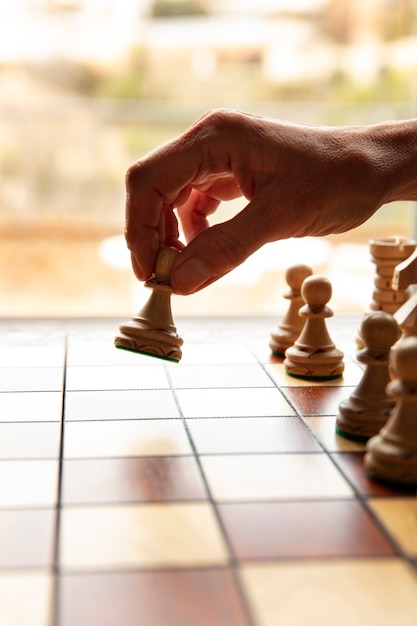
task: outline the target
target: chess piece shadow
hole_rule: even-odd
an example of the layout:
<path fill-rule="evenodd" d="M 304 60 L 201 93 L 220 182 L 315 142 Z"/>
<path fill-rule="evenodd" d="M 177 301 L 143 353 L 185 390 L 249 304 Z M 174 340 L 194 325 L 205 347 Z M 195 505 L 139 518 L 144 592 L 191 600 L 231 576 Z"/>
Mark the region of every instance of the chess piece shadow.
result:
<path fill-rule="evenodd" d="M 178 249 L 165 247 L 160 249 L 155 265 L 154 278 L 145 282 L 145 286 L 153 291 L 148 300 L 142 308 L 130 321 L 120 325 L 118 334 L 115 338 L 115 347 L 148 355 L 175 362 L 179 362 L 182 356 L 181 346 L 184 342 L 178 335 L 173 320 L 170 300 L 172 292 L 169 280 L 171 267 L 176 257 L 180 253 Z"/>
<path fill-rule="evenodd" d="M 362 378 L 353 393 L 339 404 L 339 413 L 336 420 L 336 432 L 347 438 L 364 441 L 377 434 L 387 421 L 395 402 L 393 398 L 387 396 L 386 388 L 390 380 L 389 364 L 391 348 L 400 336 L 400 329 L 392 315 L 383 311 L 378 311 L 370 314 L 363 320 L 360 329 L 360 334 L 366 347 L 357 356 L 357 360 L 365 366 Z"/>

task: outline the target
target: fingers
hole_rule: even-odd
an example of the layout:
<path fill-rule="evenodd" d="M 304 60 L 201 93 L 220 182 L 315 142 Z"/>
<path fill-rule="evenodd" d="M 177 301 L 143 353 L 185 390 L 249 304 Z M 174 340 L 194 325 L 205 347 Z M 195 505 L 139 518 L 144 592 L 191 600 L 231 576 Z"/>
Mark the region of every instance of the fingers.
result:
<path fill-rule="evenodd" d="M 250 202 L 246 209 L 230 220 L 199 232 L 178 257 L 173 265 L 171 273 L 171 286 L 176 293 L 186 295 L 200 290 L 223 276 L 246 260 L 253 252 L 266 243 L 265 228 L 258 219 L 253 217 L 254 208 Z"/>
<path fill-rule="evenodd" d="M 157 253 L 160 247 L 164 245 L 173 245 L 179 247 L 177 218 L 174 213 L 174 207 L 179 203 L 185 202 L 191 191 L 189 184 L 193 179 L 196 173 L 196 159 L 186 150 L 180 163 L 170 153 L 170 149 L 164 148 L 159 151 L 157 156 L 151 156 L 137 163 L 128 170 L 126 177 L 126 214 L 125 237 L 132 256 L 132 266 L 137 277 L 141 280 L 147 280 L 152 274 Z"/>

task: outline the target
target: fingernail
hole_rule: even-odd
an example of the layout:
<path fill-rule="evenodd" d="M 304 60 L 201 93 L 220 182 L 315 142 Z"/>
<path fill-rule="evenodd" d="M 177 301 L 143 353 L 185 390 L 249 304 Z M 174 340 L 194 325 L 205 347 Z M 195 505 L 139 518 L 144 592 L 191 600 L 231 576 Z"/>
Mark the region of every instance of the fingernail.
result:
<path fill-rule="evenodd" d="M 171 281 L 174 285 L 175 289 L 180 293 L 191 293 L 200 287 L 214 276 L 212 271 L 208 265 L 199 257 L 191 257 L 178 267 L 176 268 L 171 277 Z"/>

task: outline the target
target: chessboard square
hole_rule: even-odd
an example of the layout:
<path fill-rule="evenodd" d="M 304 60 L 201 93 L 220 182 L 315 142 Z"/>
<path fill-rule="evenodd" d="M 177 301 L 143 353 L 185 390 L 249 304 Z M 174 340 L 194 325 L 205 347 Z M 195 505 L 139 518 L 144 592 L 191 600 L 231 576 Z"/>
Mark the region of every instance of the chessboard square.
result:
<path fill-rule="evenodd" d="M 52 607 L 53 581 L 52 577 L 49 573 L 33 571 L 35 572 L 0 572 L 0 624 L 7 626 L 47 626 L 50 622 Z"/>
<path fill-rule="evenodd" d="M 407 498 L 371 498 L 368 502 L 371 508 L 385 527 L 395 540 L 408 555 L 413 558 L 417 558 L 417 504 L 415 496 Z"/>
<path fill-rule="evenodd" d="M 332 498 L 348 498 L 353 497 L 353 493 L 348 484 L 334 466 L 330 459 L 323 454 L 312 453 L 306 454 L 287 454 L 216 456 L 201 457 L 202 466 L 208 482 L 209 489 L 216 501 L 231 501 L 289 499 L 313 498 L 317 499 Z"/>
<path fill-rule="evenodd" d="M 121 390 L 168 389 L 169 385 L 166 375 L 162 366 L 149 368 L 143 365 L 131 365 L 129 366 L 93 366 L 68 367 L 67 374 L 66 387 L 67 391 Z"/>
<path fill-rule="evenodd" d="M 343 437 L 336 432 L 336 416 L 305 416 L 304 418 L 320 442 L 328 452 L 361 452 L 365 450 L 365 443 L 360 442 L 344 437 Z"/>
<path fill-rule="evenodd" d="M 59 457 L 60 451 L 61 424 L 57 423 L 39 422 L 41 423 L 0 423 L 0 459 L 53 459 Z"/>
<path fill-rule="evenodd" d="M 160 457 L 155 457 L 131 459 L 116 459 L 68 460 L 64 462 L 63 473 L 62 498 L 64 505 L 75 504 L 96 504 L 113 503 L 203 500 L 207 498 L 206 490 L 196 460 L 192 457 Z"/>
<path fill-rule="evenodd" d="M 344 399 L 350 396 L 354 388 L 323 385 L 312 387 L 292 387 L 284 388 L 283 393 L 296 407 L 299 412 L 304 415 L 337 415 L 340 402 Z"/>
<path fill-rule="evenodd" d="M 219 364 L 203 365 L 198 364 L 190 365 L 181 364 L 181 368 L 172 368 L 168 371 L 174 388 L 179 389 L 219 388 L 272 387 L 273 384 L 269 377 L 259 365 L 248 364 L 238 365 Z"/>
<path fill-rule="evenodd" d="M 392 626 L 415 626 L 417 611 L 417 579 L 406 564 L 395 558 L 342 559 L 309 561 L 285 561 L 277 563 L 262 563 L 242 566 L 241 578 L 258 626 L 275 626 L 279 624 L 287 624 L 293 626 L 304 626 L 308 623 L 316 625 L 337 623 L 337 626 L 361 626 L 365 625 Z"/>
<path fill-rule="evenodd" d="M 227 561 L 227 551 L 213 511 L 209 504 L 202 503 L 183 503 L 179 504 L 142 504 L 107 507 L 102 506 L 63 509 L 61 521 L 61 564 L 65 571 L 108 570 L 138 568 L 158 568 L 224 565 Z"/>
<path fill-rule="evenodd" d="M 0 351 L 0 368 L 39 368 L 43 367 L 52 368 L 56 367 L 63 368 L 65 359 L 65 349 L 63 341 L 62 345 L 52 346 L 42 346 L 2 345 Z"/>
<path fill-rule="evenodd" d="M 171 391 L 155 389 L 156 390 L 120 391 L 71 391 L 66 394 L 66 400 L 65 417 L 66 421 L 101 420 L 125 420 L 167 418 L 179 418 L 179 413 Z"/>
<path fill-rule="evenodd" d="M 54 509 L 34 510 L 0 510 L 0 568 L 47 568 L 52 566 L 53 561 L 55 513 Z"/>
<path fill-rule="evenodd" d="M 175 570 L 66 575 L 61 578 L 59 626 L 86 626 L 103 625 L 103 615 L 107 624 L 126 626 L 140 623 L 149 626 L 247 626 L 251 625 L 233 574 L 230 570 L 217 568 Z"/>
<path fill-rule="evenodd" d="M 117 329 L 115 329 L 115 333 L 111 336 L 109 336 L 107 341 L 101 340 L 93 341 L 85 343 L 76 341 L 71 336 L 69 342 L 67 358 L 68 367 L 79 366 L 88 366 L 93 367 L 98 365 L 103 366 L 141 366 L 150 367 L 155 366 L 160 367 L 160 362 L 145 355 L 125 350 L 117 349 L 114 345 L 114 339 Z"/>
<path fill-rule="evenodd" d="M 385 556 L 394 555 L 394 548 L 361 504 L 353 500 L 337 500 L 317 501 L 292 501 L 225 504 L 219 506 L 219 512 L 236 557 L 240 560 L 254 559 L 309 558 L 375 556 Z"/>
<path fill-rule="evenodd" d="M 194 443 L 199 454 L 246 453 L 297 452 L 319 452 L 321 448 L 309 430 L 299 418 L 293 416 L 289 417 L 264 417 L 230 418 L 216 418 L 193 420 L 186 421 Z"/>
<path fill-rule="evenodd" d="M 265 369 L 277 385 L 281 387 L 320 387 L 324 385 L 327 387 L 332 387 L 351 386 L 356 387 L 363 375 L 363 369 L 356 363 L 348 361 L 345 366 L 342 376 L 332 379 L 324 381 L 304 379 L 291 376 L 286 372 L 283 360 L 273 359 L 270 363 L 265 364 Z"/>
<path fill-rule="evenodd" d="M 35 461 L 31 460 L 16 460 L 14 461 L 0 461 L 0 508 L 5 508 L 48 507 L 55 504 L 56 500 L 58 481 L 58 464 L 56 461 L 42 460 Z"/>
<path fill-rule="evenodd" d="M 35 367 L 23 367 L 21 368 L 4 368 L 0 369 L 0 392 L 41 392 L 62 391 L 63 387 L 63 368 Z"/>
<path fill-rule="evenodd" d="M 177 390 L 177 396 L 184 416 L 191 418 L 228 417 L 279 416 L 288 416 L 296 414 L 290 405 L 276 388 L 237 388 L 233 389 Z"/>
<path fill-rule="evenodd" d="M 42 422 L 61 421 L 62 411 L 62 394 L 57 392 L 30 392 L 26 393 L 0 393 L 0 422 Z"/>
<path fill-rule="evenodd" d="M 183 424 L 181 420 L 125 420 L 127 421 L 85 422 L 70 422 L 65 425 L 64 446 L 64 457 L 73 459 L 94 458 L 176 455 L 185 455 L 193 453 Z"/>
<path fill-rule="evenodd" d="M 236 364 L 257 364 L 256 358 L 247 346 L 242 344 L 222 343 L 203 343 L 193 342 L 184 346 L 182 359 L 181 363 L 186 365 L 193 364 L 205 364 L 218 365 L 227 364 L 231 365 Z"/>
<path fill-rule="evenodd" d="M 331 456 L 335 464 L 346 477 L 353 486 L 357 492 L 366 497 L 373 496 L 400 496 L 415 495 L 416 491 L 414 486 L 406 485 L 392 484 L 385 482 L 380 482 L 370 478 L 364 468 L 364 451 L 360 452 L 332 453 Z"/>

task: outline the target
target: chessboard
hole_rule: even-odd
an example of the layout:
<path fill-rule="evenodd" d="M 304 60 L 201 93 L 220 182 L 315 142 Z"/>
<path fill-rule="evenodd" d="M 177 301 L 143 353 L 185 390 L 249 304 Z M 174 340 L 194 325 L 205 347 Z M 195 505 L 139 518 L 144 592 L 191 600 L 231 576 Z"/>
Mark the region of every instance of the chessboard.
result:
<path fill-rule="evenodd" d="M 396 487 L 369 479 L 363 468 L 364 444 L 340 437 L 334 430 L 339 403 L 351 393 L 362 376 L 362 367 L 356 360 L 356 338 L 361 316 L 336 315 L 327 322 L 333 341 L 345 353 L 345 372 L 339 379 L 311 382 L 286 375 L 281 359 L 272 358 L 268 340 L 277 321 L 269 318 L 176 319 L 177 328 L 184 340 L 182 361 L 178 364 L 114 348 L 113 342 L 120 320 L 4 320 L 0 322 L 0 625 L 5 626 L 291 626 L 334 624 L 338 626 L 417 626 L 417 499 L 414 487 Z"/>

